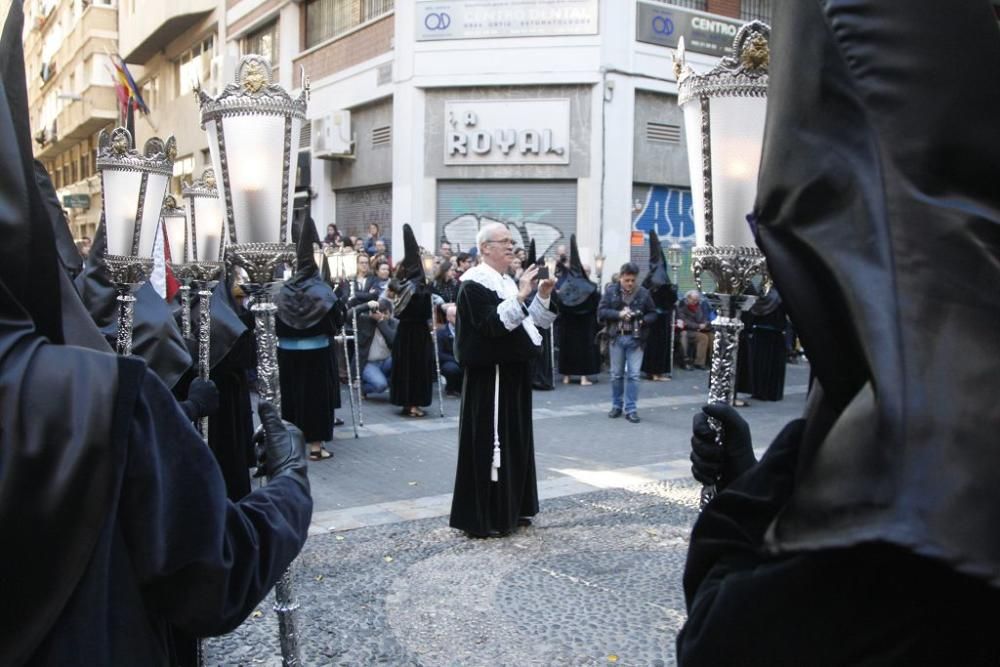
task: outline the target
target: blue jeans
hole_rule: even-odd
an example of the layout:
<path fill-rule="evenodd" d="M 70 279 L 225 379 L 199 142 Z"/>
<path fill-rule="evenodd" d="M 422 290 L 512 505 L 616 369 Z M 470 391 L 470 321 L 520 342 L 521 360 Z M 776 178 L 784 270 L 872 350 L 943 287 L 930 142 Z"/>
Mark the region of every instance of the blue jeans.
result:
<path fill-rule="evenodd" d="M 612 389 L 612 407 L 622 409 L 626 414 L 636 412 L 636 403 L 638 395 L 638 386 L 644 351 L 639 340 L 631 336 L 621 335 L 613 339 L 610 346 L 610 370 Z"/>
<path fill-rule="evenodd" d="M 375 361 L 367 361 L 362 370 L 361 377 L 362 389 L 363 393 L 367 395 L 382 393 L 388 388 L 389 378 L 391 374 L 392 362 L 392 357 L 387 357 L 386 359 Z"/>

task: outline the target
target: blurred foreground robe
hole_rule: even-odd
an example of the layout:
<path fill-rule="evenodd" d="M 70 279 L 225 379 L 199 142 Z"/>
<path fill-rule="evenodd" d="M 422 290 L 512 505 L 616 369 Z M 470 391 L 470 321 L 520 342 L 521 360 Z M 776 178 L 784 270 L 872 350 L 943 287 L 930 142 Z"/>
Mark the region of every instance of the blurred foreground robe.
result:
<path fill-rule="evenodd" d="M 463 273 L 457 301 L 456 341 L 457 359 L 465 370 L 459 429 L 459 449 L 450 525 L 474 536 L 486 537 L 493 533 L 505 534 L 515 529 L 519 517 L 533 517 L 538 511 L 538 502 L 533 437 L 530 361 L 539 354 L 541 338 L 537 329 L 550 326 L 557 315 L 552 301 L 546 309 L 536 296 L 527 309 L 517 299 L 517 288 L 510 276 L 502 276 L 485 263 Z M 495 434 L 499 438 L 501 457 L 497 483 L 491 481 Z M 494 431 L 494 409 L 498 411 L 498 432 Z"/>
<path fill-rule="evenodd" d="M 1000 134 L 985 131 L 1000 115 L 1000 36 L 989 0 L 884 2 L 873 0 L 788 0 L 775 5 L 767 118 L 756 204 L 758 243 L 816 373 L 816 383 L 805 420 L 788 425 L 759 463 L 714 498 L 694 526 L 685 576 L 688 621 L 677 645 L 680 665 L 1000 664 L 995 615 L 979 611 L 1000 607 L 1000 491 L 994 471 L 1000 470 L 1000 403 L 996 398 L 995 360 L 1000 358 L 1000 294 L 985 287 L 1000 284 Z"/>
<path fill-rule="evenodd" d="M 0 434 L 0 598 L 0 665 L 171 665 L 171 626 L 202 636 L 233 630 L 258 605 L 304 544 L 313 506 L 305 484 L 291 475 L 282 476 L 236 505 L 227 500 L 215 462 L 162 381 L 139 359 L 81 346 L 97 332 L 70 302 L 78 298 L 60 268 L 55 243 L 33 176 L 21 38 L 23 22 L 21 2 L 12 3 L 0 42 L 0 410 L 4 422 Z"/>

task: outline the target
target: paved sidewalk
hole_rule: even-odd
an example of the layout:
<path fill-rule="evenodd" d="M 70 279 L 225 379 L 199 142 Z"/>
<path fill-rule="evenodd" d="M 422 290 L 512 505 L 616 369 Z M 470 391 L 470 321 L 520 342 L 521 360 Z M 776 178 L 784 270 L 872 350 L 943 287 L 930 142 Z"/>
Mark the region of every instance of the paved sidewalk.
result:
<path fill-rule="evenodd" d="M 354 439 L 344 391 L 346 426 L 338 428 L 333 444 L 334 459 L 310 465 L 315 508 L 310 538 L 293 567 L 304 665 L 539 666 L 626 665 L 648 667 L 675 664 L 673 643 L 685 618 L 681 582 L 689 532 L 697 513 L 698 486 L 690 480 L 689 443 L 692 416 L 705 401 L 707 373 L 680 371 L 673 382 L 642 382 L 638 425 L 608 418 L 610 386 L 604 374 L 593 387 L 559 385 L 555 391 L 534 393 L 534 422 L 541 511 L 533 526 L 504 539 L 472 540 L 447 525 L 457 450 L 457 399 L 445 398 L 446 418 L 437 417 L 436 403 L 423 419 L 404 419 L 381 398 L 365 401 L 365 425 Z M 281 665 L 275 617 L 270 598 L 233 634 L 204 642 L 208 665 Z M 776 403 L 756 402 L 740 411 L 749 422 L 759 454 L 788 421 L 802 414 L 809 367 L 789 365 L 785 400 Z"/>
<path fill-rule="evenodd" d="M 605 490 L 544 501 L 535 525 L 504 539 L 470 540 L 448 526 L 445 518 L 410 521 L 312 537 L 294 567 L 294 588 L 301 607 L 298 614 L 303 660 L 306 665 L 481 666 L 543 666 L 626 665 L 631 667 L 675 665 L 674 643 L 685 618 L 681 582 L 688 535 L 696 512 L 698 488 L 689 482 L 659 482 L 622 489 Z M 234 634 L 204 642 L 208 665 L 280 665 L 276 618 L 269 598 Z"/>

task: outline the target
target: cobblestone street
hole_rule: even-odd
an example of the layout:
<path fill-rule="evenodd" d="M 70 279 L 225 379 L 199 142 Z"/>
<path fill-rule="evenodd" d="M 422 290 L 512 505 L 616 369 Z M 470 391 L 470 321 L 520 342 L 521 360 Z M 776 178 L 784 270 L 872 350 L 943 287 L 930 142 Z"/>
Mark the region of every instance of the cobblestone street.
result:
<path fill-rule="evenodd" d="M 680 371 L 672 383 L 642 382 L 639 407 L 642 424 L 607 419 L 609 385 L 605 375 L 592 387 L 559 385 L 554 392 L 534 392 L 535 430 L 541 510 L 533 526 L 504 539 L 471 540 L 446 525 L 455 460 L 458 400 L 446 398 L 444 419 L 437 417 L 436 403 L 423 420 L 405 420 L 378 397 L 365 402 L 365 425 L 355 440 L 348 411 L 331 447 L 335 459 L 311 466 L 315 507 L 311 537 L 293 567 L 303 659 L 307 665 L 673 665 L 675 636 L 685 617 L 681 581 L 689 531 L 696 514 L 698 488 L 690 478 L 687 457 L 691 417 L 704 401 L 706 373 Z M 235 633 L 205 642 L 207 665 L 280 665 L 276 618 L 270 597 Z M 782 425 L 802 411 L 808 367 L 789 365 L 785 400 L 777 403 L 754 402 L 741 412 L 750 423 L 759 454 Z"/>

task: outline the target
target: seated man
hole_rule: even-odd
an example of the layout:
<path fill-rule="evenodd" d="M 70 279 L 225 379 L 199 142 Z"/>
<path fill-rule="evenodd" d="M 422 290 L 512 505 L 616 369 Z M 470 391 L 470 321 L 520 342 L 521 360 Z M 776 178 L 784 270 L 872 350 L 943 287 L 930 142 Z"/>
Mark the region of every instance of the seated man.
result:
<path fill-rule="evenodd" d="M 710 327 L 704 310 L 701 306 L 701 294 L 696 290 L 689 290 L 685 295 L 684 301 L 677 309 L 676 329 L 678 330 L 683 357 L 683 369 L 689 370 L 693 361 L 695 368 L 705 369 L 708 347 L 711 342 Z M 692 344 L 696 350 L 692 356 Z"/>
<path fill-rule="evenodd" d="M 441 375 L 446 379 L 446 394 L 460 397 L 464 372 L 457 362 L 454 353 L 455 325 L 457 310 L 456 304 L 450 303 L 443 306 L 447 323 L 436 331 L 436 342 L 438 349 Z"/>

